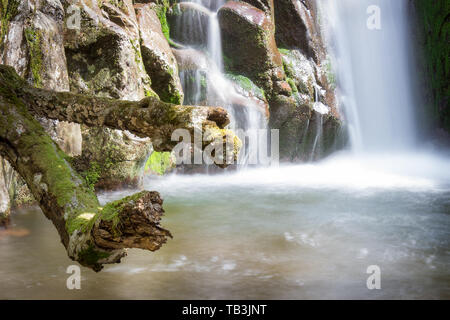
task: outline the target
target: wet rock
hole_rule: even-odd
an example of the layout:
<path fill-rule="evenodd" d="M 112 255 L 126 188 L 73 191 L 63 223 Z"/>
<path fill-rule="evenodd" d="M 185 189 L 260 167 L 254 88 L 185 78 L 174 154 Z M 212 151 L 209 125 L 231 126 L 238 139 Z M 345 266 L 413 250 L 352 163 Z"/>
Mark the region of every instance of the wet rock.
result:
<path fill-rule="evenodd" d="M 228 61 L 227 66 L 234 73 L 239 73 L 249 78 L 256 83 L 259 87 L 263 88 L 269 97 L 279 93 L 283 85 L 274 85 L 278 82 L 283 82 L 285 77 L 282 65 L 282 61 L 281 56 L 276 46 L 274 34 L 275 30 L 272 18 L 263 11 L 249 4 L 235 1 L 228 1 L 218 12 L 222 36 L 222 41 L 225 58 Z"/>
<path fill-rule="evenodd" d="M 324 56 L 324 50 L 319 31 L 316 25 L 315 18 L 315 9 L 313 5 L 313 1 L 285 0 L 278 0 L 274 2 L 274 7 L 276 26 L 276 40 L 279 47 L 295 49 L 299 49 L 309 58 L 313 58 L 317 64 Z"/>
<path fill-rule="evenodd" d="M 191 48 L 185 49 L 172 49 L 178 63 L 179 73 L 180 78 L 184 93 L 185 91 L 184 103 L 188 105 L 207 105 L 208 87 L 208 80 L 207 76 L 209 67 L 210 67 L 211 63 L 207 57 L 202 51 Z"/>
<path fill-rule="evenodd" d="M 172 52 L 168 42 L 162 31 L 160 22 L 155 11 L 151 9 L 151 5 L 136 4 L 135 6 L 141 39 L 141 50 L 145 68 L 152 81 L 152 88 L 159 96 L 163 101 L 178 104 L 183 104 L 183 92 L 178 72 L 177 62 Z"/>
<path fill-rule="evenodd" d="M 293 93 L 291 97 L 278 96 L 272 99 L 270 106 L 271 115 L 270 122 L 271 128 L 280 130 L 280 157 L 286 161 L 309 161 L 321 159 L 336 150 L 345 147 L 345 132 L 339 113 L 336 108 L 335 89 L 329 78 L 333 77 L 331 76 L 327 59 L 323 61 L 324 66 L 319 66 L 311 59 L 298 50 L 285 50 L 281 50 L 287 78 L 292 88 Z"/>
<path fill-rule="evenodd" d="M 65 28 L 65 43 L 71 90 L 108 97 L 136 100 L 149 95 L 154 95 L 151 86 L 151 81 L 145 70 L 141 55 L 138 26 L 131 0 L 124 0 L 124 8 L 120 9 L 103 2 L 98 7 L 97 2 L 80 1 L 77 5 L 80 9 L 82 19 L 80 30 Z"/>
<path fill-rule="evenodd" d="M 269 117 L 269 104 L 265 95 L 264 91 L 258 87 L 249 79 L 241 75 L 226 74 L 226 78 L 230 80 L 233 83 L 235 91 L 238 93 L 231 101 L 234 106 L 241 106 L 242 108 L 251 107 L 249 104 L 253 104 L 264 116 L 267 120 Z"/>
<path fill-rule="evenodd" d="M 180 72 L 194 70 L 206 70 L 210 63 L 207 58 L 205 54 L 198 50 L 190 48 L 184 49 L 173 49 L 173 53 L 176 58 L 177 64 L 178 62 L 178 67 Z"/>
<path fill-rule="evenodd" d="M 69 91 L 69 82 L 64 51 L 62 34 L 64 11 L 63 7 L 59 0 L 46 0 L 35 3 L 31 1 L 17 1 L 17 14 L 13 16 L 8 25 L 2 48 L 0 63 L 13 66 L 19 74 L 35 86 L 58 91 Z M 70 123 L 40 119 L 47 131 L 64 151 L 71 155 L 79 154 L 81 150 L 81 135 L 79 125 Z"/>
<path fill-rule="evenodd" d="M 46 0 L 37 2 L 24 0 L 11 1 L 8 9 L 10 20 L 5 24 L 4 36 L 1 46 L 0 63 L 13 66 L 19 74 L 35 86 L 58 91 L 69 91 L 69 81 L 63 44 L 63 24 L 64 10 L 60 0 Z M 76 155 L 81 153 L 81 132 L 78 124 L 45 119 L 39 119 L 42 125 L 63 151 L 70 155 Z M 5 160 L 1 160 L 5 174 L 0 179 L 0 183 L 8 186 L 10 206 L 19 206 L 32 204 L 34 200 L 27 186 L 15 171 L 7 164 Z"/>
<path fill-rule="evenodd" d="M 83 128 L 82 132 L 83 138 L 83 152 L 81 156 L 75 158 L 75 168 L 85 177 L 98 189 L 113 190 L 128 187 L 134 187 L 140 184 L 146 161 L 150 155 L 152 149 L 152 145 L 147 138 L 140 138 L 126 131 L 117 130 L 113 130 L 105 128 Z"/>
<path fill-rule="evenodd" d="M 167 18 L 170 25 L 170 37 L 175 41 L 184 45 L 197 46 L 206 45 L 208 37 L 208 32 L 209 20 L 211 13 L 208 9 L 198 4 L 191 2 L 182 2 L 173 6 L 169 12 L 168 10 Z"/>
<path fill-rule="evenodd" d="M 0 226 L 8 223 L 10 212 L 12 208 L 26 206 L 35 204 L 35 200 L 24 181 L 12 167 L 7 160 L 0 157 Z"/>

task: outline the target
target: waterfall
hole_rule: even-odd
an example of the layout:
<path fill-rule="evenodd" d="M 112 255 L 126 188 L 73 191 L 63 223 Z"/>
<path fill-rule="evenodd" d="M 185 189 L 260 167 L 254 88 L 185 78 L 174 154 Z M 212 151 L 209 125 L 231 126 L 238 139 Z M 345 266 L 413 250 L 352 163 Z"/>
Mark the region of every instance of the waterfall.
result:
<path fill-rule="evenodd" d="M 333 63 L 338 76 L 338 87 L 341 105 L 347 121 L 352 148 L 356 152 L 408 151 L 415 147 L 416 133 L 414 114 L 415 107 L 411 71 L 408 67 L 408 61 L 411 51 L 408 30 L 409 23 L 407 13 L 408 0 L 326 0 L 318 2 L 325 21 L 325 37 L 334 56 Z"/>
<path fill-rule="evenodd" d="M 220 27 L 217 12 L 225 2 L 224 0 L 192 0 L 190 1 L 180 1 L 179 5 L 192 9 L 193 13 L 181 15 L 177 24 L 175 40 L 190 50 L 196 50 L 195 55 L 196 64 L 202 66 L 193 70 L 180 71 L 180 77 L 185 95 L 185 104 L 222 106 L 228 111 L 230 119 L 229 129 L 233 129 L 242 140 L 247 142 L 240 153 L 238 163 L 245 166 L 259 163 L 258 154 L 258 147 L 261 143 L 249 137 L 253 137 L 259 129 L 265 129 L 267 125 L 267 120 L 260 110 L 259 106 L 253 100 L 237 91 L 235 86 L 225 75 L 222 50 Z"/>

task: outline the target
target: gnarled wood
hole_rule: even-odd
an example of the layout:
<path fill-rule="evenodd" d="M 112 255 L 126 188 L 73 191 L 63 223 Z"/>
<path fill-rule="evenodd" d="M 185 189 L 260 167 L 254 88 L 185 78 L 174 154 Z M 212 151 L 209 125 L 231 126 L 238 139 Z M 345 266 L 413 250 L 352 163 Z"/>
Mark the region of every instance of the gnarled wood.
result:
<path fill-rule="evenodd" d="M 192 132 L 196 130 L 203 130 L 202 126 L 205 121 L 213 121 L 221 130 L 230 122 L 225 109 L 218 107 L 181 106 L 163 102 L 153 97 L 145 98 L 139 101 L 128 101 L 77 94 L 69 92 L 58 92 L 32 87 L 27 82 L 20 78 L 12 68 L 0 65 L 0 72 L 2 76 L 0 80 L 0 86 L 10 92 L 24 103 L 29 112 L 37 116 L 63 121 L 73 122 L 93 127 L 104 126 L 114 129 L 127 130 L 141 137 L 148 137 L 152 139 L 153 148 L 157 151 L 169 151 L 176 145 L 177 141 L 171 141 L 172 132 L 176 129 L 186 129 Z M 233 134 L 228 130 L 229 135 Z"/>
<path fill-rule="evenodd" d="M 53 222 L 68 253 L 69 257 L 83 265 L 99 271 L 103 264 L 119 262 L 126 253 L 125 248 L 139 248 L 155 251 L 171 236 L 170 232 L 161 227 L 159 222 L 163 213 L 162 200 L 157 192 L 145 191 L 123 199 L 101 206 L 94 192 L 69 164 L 71 160 L 50 137 L 32 114 L 62 120 L 88 124 L 94 126 L 104 125 L 119 129 L 127 129 L 137 134 L 159 140 L 159 146 L 165 150 L 173 145 L 170 139 L 171 131 L 179 126 L 188 130 L 203 129 L 202 116 L 209 129 L 214 123 L 211 119 L 219 119 L 219 125 L 223 126 L 226 122 L 223 109 L 184 107 L 179 107 L 148 99 L 138 102 L 121 101 L 76 95 L 68 93 L 60 93 L 32 88 L 15 73 L 14 69 L 0 65 L 0 155 L 6 158 L 25 181 L 47 218 Z"/>

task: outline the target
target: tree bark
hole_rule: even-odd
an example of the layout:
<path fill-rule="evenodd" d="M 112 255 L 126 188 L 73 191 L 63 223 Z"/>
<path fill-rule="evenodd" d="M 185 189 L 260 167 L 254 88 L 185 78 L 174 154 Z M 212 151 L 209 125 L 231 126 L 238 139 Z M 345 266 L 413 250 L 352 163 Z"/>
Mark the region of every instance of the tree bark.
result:
<path fill-rule="evenodd" d="M 128 130 L 138 135 L 151 137 L 160 150 L 170 150 L 174 144 L 170 139 L 173 129 L 203 130 L 204 124 L 222 127 L 229 121 L 223 109 L 177 106 L 168 104 L 152 99 L 147 99 L 137 102 L 123 101 L 48 91 L 31 87 L 17 75 L 13 68 L 0 65 L 0 155 L 4 156 L 25 181 L 47 218 L 53 222 L 66 249 L 70 258 L 96 271 L 101 270 L 103 264 L 120 262 L 121 258 L 127 254 L 124 248 L 140 248 L 153 251 L 159 249 L 171 235 L 169 231 L 161 227 L 159 222 L 163 213 L 162 200 L 157 192 L 144 191 L 129 197 L 101 206 L 94 192 L 70 165 L 71 158 L 66 155 L 49 136 L 32 114 L 49 118 L 86 124 L 92 126 L 106 126 L 116 129 Z M 226 131 L 222 139 L 235 138 L 231 132 Z"/>

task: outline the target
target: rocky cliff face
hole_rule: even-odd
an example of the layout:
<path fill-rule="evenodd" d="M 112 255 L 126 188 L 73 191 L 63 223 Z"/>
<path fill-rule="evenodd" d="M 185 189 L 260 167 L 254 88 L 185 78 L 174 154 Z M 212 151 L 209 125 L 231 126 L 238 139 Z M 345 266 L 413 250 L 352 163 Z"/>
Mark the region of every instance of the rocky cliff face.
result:
<path fill-rule="evenodd" d="M 60 91 L 70 91 L 120 99 L 137 100 L 147 96 L 154 96 L 166 102 L 179 104 L 200 101 L 199 97 L 193 98 L 181 86 L 180 75 L 186 84 L 193 74 L 200 76 L 208 58 L 189 48 L 179 46 L 176 40 L 201 46 L 207 36 L 207 16 L 197 6 L 170 0 L 123 0 L 117 1 L 95 0 L 3 0 L 0 5 L 2 21 L 1 30 L 0 63 L 13 66 L 17 72 L 35 86 Z M 221 32 L 226 75 L 244 96 L 253 98 L 269 120 L 270 128 L 280 129 L 280 152 L 283 160 L 293 161 L 318 159 L 328 154 L 337 147 L 343 126 L 335 103 L 334 80 L 321 37 L 314 1 L 278 0 L 249 0 L 245 1 L 228 1 L 218 12 Z M 138 138 L 129 132 L 102 128 L 82 128 L 78 125 L 46 120 L 44 126 L 65 152 L 73 156 L 75 166 L 92 184 L 102 188 L 110 188 L 136 185 L 152 148 L 151 140 Z M 0 177 L 0 212 L 7 212 L 10 206 L 8 198 L 21 193 L 21 199 L 30 200 L 25 185 L 2 159 L 3 168 Z M 192 20 L 192 16 L 198 17 L 196 25 L 183 25 L 183 18 Z"/>
<path fill-rule="evenodd" d="M 220 9 L 219 13 L 223 42 L 223 48 L 229 72 L 246 76 L 264 90 L 270 106 L 270 128 L 280 129 L 280 154 L 283 160 L 293 161 L 317 159 L 325 156 L 343 145 L 345 140 L 340 117 L 337 110 L 332 72 L 328 62 L 325 47 L 322 40 L 314 1 L 279 0 L 275 1 L 265 0 L 250 0 L 246 1 L 229 1 Z"/>

